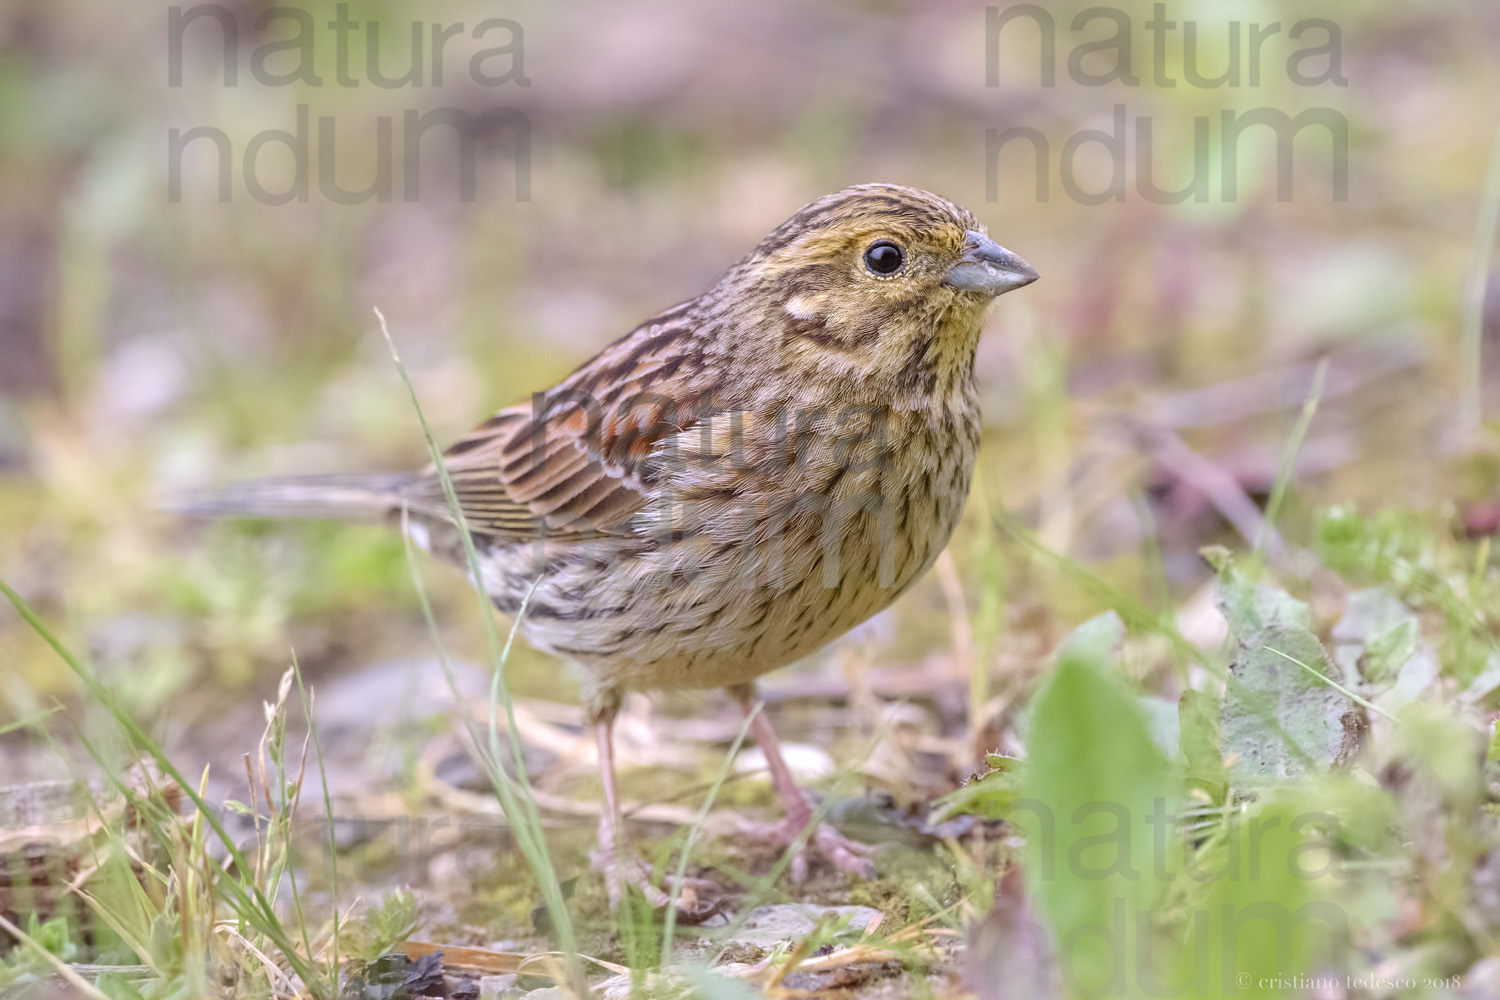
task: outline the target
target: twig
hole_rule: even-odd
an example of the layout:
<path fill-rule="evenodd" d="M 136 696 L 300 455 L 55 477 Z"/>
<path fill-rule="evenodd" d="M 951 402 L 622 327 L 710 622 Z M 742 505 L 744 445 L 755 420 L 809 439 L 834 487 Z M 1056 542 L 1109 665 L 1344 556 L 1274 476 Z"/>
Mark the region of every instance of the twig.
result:
<path fill-rule="evenodd" d="M 1500 125 L 1498 123 L 1488 169 L 1485 191 L 1476 220 L 1471 266 L 1465 295 L 1463 329 L 1463 424 L 1466 431 L 1478 430 L 1482 420 L 1482 357 L 1483 311 L 1497 229 L 1500 225 Z"/>
<path fill-rule="evenodd" d="M 1236 479 L 1218 464 L 1193 450 L 1174 433 L 1163 430 L 1151 436 L 1150 446 L 1153 457 L 1172 474 L 1202 491 L 1225 519 L 1253 547 L 1261 537 L 1265 538 L 1267 551 L 1274 556 L 1282 553 L 1283 543 L 1278 532 L 1268 525 L 1260 510 Z"/>
<path fill-rule="evenodd" d="M 1268 369 L 1205 387 L 1182 390 L 1148 402 L 1140 422 L 1152 428 L 1178 430 L 1221 426 L 1296 407 L 1303 403 L 1315 379 L 1319 362 L 1308 362 L 1284 367 Z M 1331 364 L 1322 398 L 1326 401 L 1346 397 L 1372 382 L 1421 363 L 1422 352 L 1404 343 L 1377 352 L 1345 351 L 1329 355 Z"/>

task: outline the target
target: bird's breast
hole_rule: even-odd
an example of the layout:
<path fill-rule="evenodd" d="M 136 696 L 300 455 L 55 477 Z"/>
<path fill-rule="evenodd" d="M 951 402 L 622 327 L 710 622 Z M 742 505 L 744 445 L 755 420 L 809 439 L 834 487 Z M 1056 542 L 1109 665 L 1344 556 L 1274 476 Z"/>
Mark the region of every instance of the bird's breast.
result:
<path fill-rule="evenodd" d="M 613 540 L 613 552 L 568 546 L 548 560 L 529 606 L 526 630 L 534 643 L 579 660 L 616 683 L 647 687 L 709 687 L 741 682 L 807 655 L 887 606 L 929 568 L 951 536 L 967 496 L 978 445 L 977 411 L 969 399 L 918 413 L 871 406 L 838 408 L 775 425 L 763 416 L 741 415 L 732 433 L 728 422 L 663 451 L 654 468 L 655 487 L 628 540 Z M 511 571 L 491 579 L 527 580 L 526 571 Z"/>

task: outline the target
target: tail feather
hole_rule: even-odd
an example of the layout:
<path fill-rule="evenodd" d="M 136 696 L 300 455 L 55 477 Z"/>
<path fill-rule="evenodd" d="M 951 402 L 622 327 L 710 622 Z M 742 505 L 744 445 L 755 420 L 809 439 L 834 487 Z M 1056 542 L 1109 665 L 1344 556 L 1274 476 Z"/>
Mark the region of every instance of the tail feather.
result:
<path fill-rule="evenodd" d="M 402 474 L 381 475 L 336 475 L 256 480 L 181 498 L 166 505 L 169 510 L 189 517 L 306 518 L 380 522 L 410 503 L 409 491 L 418 477 Z"/>

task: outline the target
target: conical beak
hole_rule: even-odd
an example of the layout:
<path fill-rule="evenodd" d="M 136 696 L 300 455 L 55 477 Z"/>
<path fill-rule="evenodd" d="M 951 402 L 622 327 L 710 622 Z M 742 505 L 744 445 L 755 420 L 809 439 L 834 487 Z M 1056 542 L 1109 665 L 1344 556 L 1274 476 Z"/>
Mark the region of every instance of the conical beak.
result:
<path fill-rule="evenodd" d="M 979 292 L 996 296 L 1036 281 L 1039 275 L 1026 261 L 977 231 L 968 231 L 965 251 L 961 258 L 949 268 L 944 278 L 944 284 L 955 289 Z"/>

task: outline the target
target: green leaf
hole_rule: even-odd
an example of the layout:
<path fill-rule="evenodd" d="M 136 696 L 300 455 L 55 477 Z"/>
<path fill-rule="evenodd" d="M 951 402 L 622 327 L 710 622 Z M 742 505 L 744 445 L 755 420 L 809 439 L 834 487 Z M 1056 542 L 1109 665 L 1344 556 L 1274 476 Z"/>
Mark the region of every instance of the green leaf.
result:
<path fill-rule="evenodd" d="M 1418 626 L 1414 618 L 1401 623 L 1367 643 L 1361 665 L 1364 676 L 1369 683 L 1376 684 L 1384 682 L 1395 677 L 1416 651 L 1418 636 Z"/>
<path fill-rule="evenodd" d="M 1179 750 L 1185 764 L 1187 777 L 1204 788 L 1216 802 L 1221 801 L 1226 790 L 1225 773 L 1220 746 L 1221 739 L 1219 722 L 1222 705 L 1220 699 L 1196 690 L 1188 689 L 1179 697 Z"/>
<path fill-rule="evenodd" d="M 343 928 L 341 946 L 361 962 L 370 963 L 391 951 L 414 932 L 420 917 L 420 904 L 411 890 L 401 889 L 390 894 L 379 905 L 371 907 L 356 921 Z"/>
<path fill-rule="evenodd" d="M 1492 704 L 1496 699 L 1496 695 L 1500 690 L 1500 649 L 1490 653 L 1481 672 L 1472 680 L 1462 695 L 1463 700 L 1471 704 L 1482 705 Z"/>
<path fill-rule="evenodd" d="M 985 757 L 990 770 L 972 779 L 934 804 L 931 822 L 938 823 L 956 815 L 973 815 L 997 819 L 1007 818 L 1010 809 L 1020 793 L 1024 762 L 1015 758 L 993 753 Z"/>
<path fill-rule="evenodd" d="M 1093 660 L 1107 660 L 1123 639 L 1125 628 L 1120 616 L 1114 609 L 1100 614 L 1076 627 L 1061 643 L 1057 654 L 1059 659 L 1075 656 Z"/>
<path fill-rule="evenodd" d="M 65 962 L 71 962 L 76 958 L 78 950 L 72 938 L 67 919 L 61 916 L 42 922 L 35 911 L 28 915 L 26 934 L 41 948 Z"/>
<path fill-rule="evenodd" d="M 1471 805 L 1483 797 L 1485 790 L 1480 767 L 1483 735 L 1477 728 L 1446 708 L 1424 702 L 1414 702 L 1402 711 L 1400 728 L 1395 732 L 1395 751 L 1406 765 L 1421 767 L 1434 777 L 1448 800 Z"/>
<path fill-rule="evenodd" d="M 1137 699 L 1154 741 L 1162 752 L 1169 760 L 1177 757 L 1180 745 L 1180 726 L 1178 706 L 1164 698 L 1153 695 L 1141 695 Z"/>
<path fill-rule="evenodd" d="M 1302 996 L 1280 985 L 1293 973 L 1318 967 L 1317 962 L 1337 955 L 1347 944 L 1349 913 L 1324 896 L 1327 845 L 1331 835 L 1316 823 L 1319 814 L 1302 812 L 1274 799 L 1257 804 L 1234 820 L 1237 830 L 1191 864 L 1197 877 L 1213 886 L 1192 925 L 1194 941 L 1179 954 L 1178 974 L 1168 982 L 1177 990 L 1170 995 L 1215 996 Z"/>
<path fill-rule="evenodd" d="M 1232 634 L 1241 636 L 1273 628 L 1291 628 L 1310 629 L 1310 613 L 1307 605 L 1278 588 L 1260 584 L 1248 579 L 1231 566 L 1220 575 L 1219 607 L 1228 622 Z"/>
<path fill-rule="evenodd" d="M 1356 748 L 1363 718 L 1353 701 L 1333 685 L 1343 681 L 1345 673 L 1329 659 L 1310 628 L 1308 607 L 1282 591 L 1248 581 L 1230 566 L 1221 574 L 1219 602 L 1236 643 L 1222 711 L 1222 751 L 1232 758 L 1231 770 L 1237 778 L 1250 782 L 1298 777 L 1311 771 L 1325 771 Z"/>
<path fill-rule="evenodd" d="M 1065 977 L 1083 990 L 1107 987 L 1120 976 L 1119 955 L 1134 956 L 1140 930 L 1166 882 L 1170 853 L 1162 844 L 1176 801 L 1169 765 L 1154 740 L 1136 698 L 1121 686 L 1107 659 L 1106 631 L 1096 618 L 1063 644 L 1055 672 L 1035 699 L 1022 797 L 1014 806 L 1014 819 L 1027 834 L 1026 864 L 1031 893 L 1061 949 Z"/>
<path fill-rule="evenodd" d="M 1349 677 L 1362 675 L 1368 684 L 1379 685 L 1394 679 L 1416 650 L 1419 634 L 1417 615 L 1386 588 L 1376 587 L 1350 593 L 1344 614 L 1332 631 L 1335 648 L 1335 660 Z"/>
<path fill-rule="evenodd" d="M 1433 691 L 1440 675 L 1440 666 L 1437 654 L 1432 647 L 1424 644 L 1419 646 L 1401 666 L 1394 683 L 1381 693 L 1376 702 L 1385 712 L 1397 714 L 1407 706 Z"/>

